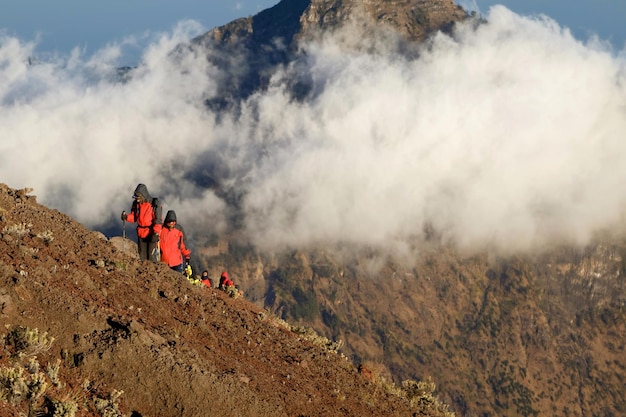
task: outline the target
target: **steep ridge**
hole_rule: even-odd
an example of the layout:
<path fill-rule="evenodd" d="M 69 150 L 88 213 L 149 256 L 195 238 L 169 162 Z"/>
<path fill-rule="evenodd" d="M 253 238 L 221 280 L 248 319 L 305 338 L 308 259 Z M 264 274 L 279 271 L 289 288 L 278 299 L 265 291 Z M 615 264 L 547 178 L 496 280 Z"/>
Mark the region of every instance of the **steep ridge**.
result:
<path fill-rule="evenodd" d="M 232 416 L 350 416 L 419 415 L 446 416 L 442 408 L 416 404 L 424 395 L 383 385 L 344 358 L 328 340 L 287 324 L 242 298 L 231 298 L 221 291 L 194 285 L 162 264 L 142 262 L 132 255 L 134 243 L 118 237 L 109 241 L 101 234 L 87 229 L 64 214 L 40 205 L 28 190 L 14 190 L 0 183 L 0 319 L 3 335 L 0 347 L 0 410 L 3 416 L 20 415 L 61 416 L 198 416 L 209 415 Z"/>

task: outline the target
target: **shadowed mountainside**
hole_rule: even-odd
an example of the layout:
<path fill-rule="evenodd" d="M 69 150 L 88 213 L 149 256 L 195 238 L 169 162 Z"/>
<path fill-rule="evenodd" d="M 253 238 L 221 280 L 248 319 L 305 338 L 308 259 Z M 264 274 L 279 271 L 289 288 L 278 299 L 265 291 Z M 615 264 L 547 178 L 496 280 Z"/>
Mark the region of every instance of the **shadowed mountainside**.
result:
<path fill-rule="evenodd" d="M 387 260 L 375 273 L 371 273 L 372 253 L 346 264 L 326 250 L 275 255 L 260 254 L 222 242 L 223 254 L 203 257 L 202 262 L 217 267 L 225 265 L 245 290 L 247 298 L 290 322 L 313 327 L 319 333 L 331 339 L 345 341 L 343 351 L 379 374 L 396 381 L 436 376 L 440 396 L 460 416 L 522 416 L 618 416 L 626 413 L 626 402 L 622 395 L 626 373 L 626 244 L 623 239 L 606 237 L 585 248 L 560 248 L 541 254 L 500 258 L 484 254 L 465 258 L 450 248 L 433 246 L 409 264 Z"/>

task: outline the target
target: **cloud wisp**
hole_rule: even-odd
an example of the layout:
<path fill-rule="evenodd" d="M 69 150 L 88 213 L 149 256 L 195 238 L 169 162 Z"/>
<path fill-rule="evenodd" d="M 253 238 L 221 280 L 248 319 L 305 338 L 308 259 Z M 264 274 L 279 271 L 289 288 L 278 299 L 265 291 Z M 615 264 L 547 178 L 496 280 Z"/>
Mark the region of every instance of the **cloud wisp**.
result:
<path fill-rule="evenodd" d="M 231 208 L 222 195 L 189 180 L 190 171 L 208 168 L 222 189 L 239 196 L 240 226 L 248 241 L 262 248 L 301 247 L 332 244 L 363 246 L 392 251 L 408 251 L 429 230 L 466 250 L 524 251 L 558 242 L 585 243 L 599 230 L 621 226 L 626 199 L 626 141 L 626 87 L 624 58 L 595 38 L 583 43 L 551 19 L 522 17 L 502 7 L 493 7 L 484 25 L 460 27 L 454 38 L 439 34 L 414 57 L 404 57 L 392 48 L 372 55 L 343 50 L 330 39 L 303 46 L 314 93 L 306 102 L 291 101 L 286 82 L 290 69 L 277 73 L 268 91 L 252 96 L 237 115 L 215 117 L 202 103 L 213 95 L 225 75 L 193 51 L 172 61 L 168 51 L 198 30 L 189 21 L 149 47 L 128 83 L 112 82 L 115 53 L 103 53 L 86 60 L 78 56 L 62 63 L 28 64 L 32 46 L 11 38 L 0 38 L 0 179 L 12 187 L 33 186 L 42 203 L 58 208 L 93 227 L 106 223 L 128 206 L 132 189 L 140 181 L 176 211 L 186 229 L 216 232 L 224 230 Z"/>

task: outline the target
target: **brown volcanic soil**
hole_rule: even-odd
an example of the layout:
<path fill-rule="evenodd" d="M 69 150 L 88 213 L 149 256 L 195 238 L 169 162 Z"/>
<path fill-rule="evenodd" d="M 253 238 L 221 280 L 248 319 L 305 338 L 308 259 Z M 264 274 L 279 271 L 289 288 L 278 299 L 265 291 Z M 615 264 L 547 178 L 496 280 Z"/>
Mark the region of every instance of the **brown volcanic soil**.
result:
<path fill-rule="evenodd" d="M 194 285 L 163 265 L 139 261 L 134 255 L 135 243 L 117 238 L 114 244 L 98 233 L 90 231 L 64 214 L 37 204 L 35 197 L 0 184 L 0 322 L 4 333 L 23 325 L 55 337 L 52 349 L 37 356 L 43 367 L 59 359 L 63 360 L 60 375 L 66 382 L 56 395 L 84 400 L 86 380 L 91 381 L 89 393 L 104 396 L 116 390 L 123 390 L 119 408 L 125 415 L 140 416 L 366 416 L 411 415 L 418 410 L 368 378 L 341 355 L 303 339 L 261 309 L 241 298 L 233 299 L 221 291 Z M 0 366 L 11 363 L 8 346 L 0 351 Z M 3 416 L 20 409 L 0 401 Z M 77 415 L 93 415 L 80 409 Z M 53 388 L 46 395 L 55 396 Z M 126 248 L 127 254 L 115 245 Z"/>

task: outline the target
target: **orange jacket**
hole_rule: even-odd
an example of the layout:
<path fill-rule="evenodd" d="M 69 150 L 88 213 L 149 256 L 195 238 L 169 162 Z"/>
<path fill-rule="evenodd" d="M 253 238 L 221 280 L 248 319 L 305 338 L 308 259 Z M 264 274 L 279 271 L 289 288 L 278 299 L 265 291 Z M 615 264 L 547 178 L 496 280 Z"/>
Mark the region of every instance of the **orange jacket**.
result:
<path fill-rule="evenodd" d="M 232 280 L 230 280 L 230 279 L 227 272 L 225 271 L 223 272 L 222 273 L 220 279 L 220 288 L 223 288 L 229 286 L 234 286 L 234 284 Z"/>
<path fill-rule="evenodd" d="M 177 225 L 173 227 L 162 227 L 160 237 L 161 261 L 167 264 L 168 266 L 173 267 L 183 264 L 183 258 L 188 261 L 190 257 L 191 251 L 186 248 L 184 241 L 184 233 L 181 227 Z"/>
<path fill-rule="evenodd" d="M 137 221 L 137 234 L 139 238 L 146 238 L 152 233 L 160 233 L 161 229 L 161 225 L 156 222 L 156 217 L 151 202 L 146 201 L 139 203 L 134 201 L 130 213 L 127 214 L 126 221 L 132 223 Z"/>
<path fill-rule="evenodd" d="M 208 271 L 204 270 L 200 278 L 201 282 L 201 283 L 208 287 L 211 287 L 211 282 L 209 276 L 204 274 L 206 271 L 208 274 Z"/>

